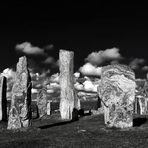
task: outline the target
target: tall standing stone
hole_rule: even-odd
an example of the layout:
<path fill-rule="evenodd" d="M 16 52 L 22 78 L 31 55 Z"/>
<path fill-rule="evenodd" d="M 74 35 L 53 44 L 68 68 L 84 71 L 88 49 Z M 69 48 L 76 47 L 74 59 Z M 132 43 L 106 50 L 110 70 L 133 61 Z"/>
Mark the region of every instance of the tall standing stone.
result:
<path fill-rule="evenodd" d="M 45 115 L 47 115 L 47 90 L 44 88 L 40 90 L 37 96 L 37 102 L 39 117 L 41 118 Z"/>
<path fill-rule="evenodd" d="M 0 76 L 0 121 L 3 121 L 1 120 L 6 121 L 7 119 L 7 101 L 6 96 L 7 88 L 7 84 L 6 77 L 4 76 Z"/>
<path fill-rule="evenodd" d="M 125 65 L 121 65 L 117 64 L 115 65 L 111 65 L 105 66 L 102 68 L 101 77 L 101 81 L 98 91 L 99 89 L 99 94 L 103 102 L 104 108 L 104 116 L 105 124 L 109 127 L 113 127 L 122 128 L 131 127 L 133 124 L 133 105 L 135 98 L 135 85 L 136 87 L 135 80 L 135 75 L 133 71 L 127 66 Z"/>
<path fill-rule="evenodd" d="M 30 125 L 31 113 L 31 106 L 30 108 L 31 102 L 31 79 L 28 68 L 27 59 L 25 56 L 19 58 L 19 62 L 17 63 L 17 67 L 16 72 L 15 81 L 12 88 L 12 96 L 11 105 L 10 109 L 9 114 L 8 126 L 7 129 L 18 129 L 22 127 L 27 127 Z"/>
<path fill-rule="evenodd" d="M 78 97 L 74 88 L 73 68 L 74 67 L 73 62 L 74 56 L 74 52 L 70 51 L 62 50 L 60 50 L 59 57 L 60 75 L 60 79 L 61 95 L 60 106 L 60 110 L 61 118 L 64 119 L 72 119 L 77 118 L 75 113 L 77 112 L 75 111 L 80 109 L 80 102 Z"/>

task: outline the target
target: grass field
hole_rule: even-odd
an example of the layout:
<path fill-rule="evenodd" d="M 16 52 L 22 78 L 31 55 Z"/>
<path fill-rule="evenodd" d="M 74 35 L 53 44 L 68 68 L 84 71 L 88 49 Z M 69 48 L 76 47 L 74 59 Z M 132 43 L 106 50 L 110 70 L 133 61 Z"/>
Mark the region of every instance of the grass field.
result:
<path fill-rule="evenodd" d="M 110 129 L 105 127 L 103 115 L 91 115 L 82 117 L 77 121 L 72 122 L 70 121 L 64 121 L 60 119 L 59 113 L 53 113 L 53 115 L 41 120 L 37 119 L 32 121 L 32 127 L 27 129 L 23 129 L 16 131 L 12 131 L 6 130 L 7 123 L 1 122 L 0 125 L 0 148 L 6 147 L 15 148 L 51 148 L 62 148 L 60 147 L 69 148 L 107 148 L 148 148 L 148 121 L 147 123 L 148 116 L 134 116 L 134 125 L 136 126 L 128 129 Z M 90 102 L 86 102 L 82 104 L 88 108 Z"/>

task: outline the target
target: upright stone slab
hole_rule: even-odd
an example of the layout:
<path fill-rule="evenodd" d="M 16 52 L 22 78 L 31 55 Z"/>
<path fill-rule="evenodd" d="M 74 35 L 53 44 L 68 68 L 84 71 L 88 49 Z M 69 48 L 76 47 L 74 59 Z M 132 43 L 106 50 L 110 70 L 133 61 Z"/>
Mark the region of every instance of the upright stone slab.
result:
<path fill-rule="evenodd" d="M 60 50 L 59 57 L 60 76 L 60 82 L 61 92 L 60 109 L 61 118 L 64 119 L 68 119 L 68 120 L 76 118 L 77 115 L 78 117 L 78 113 L 76 116 L 76 110 L 79 110 L 80 108 L 80 102 L 78 97 L 74 88 L 74 83 L 73 70 L 74 64 L 73 66 L 74 52 L 70 51 L 62 50 Z"/>
<path fill-rule="evenodd" d="M 38 108 L 37 104 L 34 104 L 32 101 L 31 108 L 31 118 L 33 119 L 37 119 L 39 117 Z"/>
<path fill-rule="evenodd" d="M 45 115 L 47 115 L 47 90 L 44 88 L 40 90 L 37 96 L 37 103 L 39 116 L 40 118 L 44 116 Z"/>
<path fill-rule="evenodd" d="M 148 114 L 148 110 L 147 106 L 148 100 L 148 84 L 146 80 L 144 79 L 138 79 L 137 81 L 136 79 L 137 88 L 136 86 L 135 101 L 135 105 L 134 103 L 135 107 L 135 113 L 142 115 L 144 115 Z"/>
<path fill-rule="evenodd" d="M 47 106 L 47 115 L 51 115 L 51 102 L 53 101 L 49 100 L 48 99 Z"/>
<path fill-rule="evenodd" d="M 0 76 L 0 121 L 6 121 L 7 119 L 7 101 L 6 96 L 7 88 L 7 84 L 6 77 L 4 76 Z"/>
<path fill-rule="evenodd" d="M 11 105 L 10 109 L 9 114 L 8 126 L 7 129 L 18 129 L 22 127 L 27 127 L 30 125 L 31 113 L 31 106 L 30 108 L 31 102 L 31 79 L 28 68 L 27 62 L 27 58 L 25 56 L 19 58 L 19 62 L 17 63 L 17 67 L 15 81 L 12 88 L 12 96 Z"/>
<path fill-rule="evenodd" d="M 135 85 L 136 87 L 135 80 L 135 75 L 133 71 L 127 66 L 125 65 L 121 65 L 117 64 L 115 65 L 109 65 L 102 68 L 101 79 L 101 83 L 98 90 L 99 90 L 99 94 L 102 100 L 104 107 L 104 116 L 105 124 L 109 127 L 124 128 L 133 126 L 133 105 L 135 97 Z"/>
<path fill-rule="evenodd" d="M 140 107 L 140 115 L 146 115 L 147 113 L 147 98 L 144 97 L 139 95 L 140 96 L 136 96 L 137 99 Z"/>

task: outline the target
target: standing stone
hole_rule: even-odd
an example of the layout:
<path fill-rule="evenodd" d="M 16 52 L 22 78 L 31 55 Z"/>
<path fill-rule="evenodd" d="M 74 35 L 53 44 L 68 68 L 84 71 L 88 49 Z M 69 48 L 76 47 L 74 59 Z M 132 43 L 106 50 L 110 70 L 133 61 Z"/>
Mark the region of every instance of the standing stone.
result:
<path fill-rule="evenodd" d="M 147 113 L 147 98 L 139 95 L 137 95 L 136 98 L 138 100 L 139 106 L 139 114 L 142 115 L 146 115 Z"/>
<path fill-rule="evenodd" d="M 134 109 L 134 114 L 138 114 L 139 113 L 139 109 L 138 111 L 139 108 L 139 104 L 138 99 L 136 96 L 135 94 L 135 96 Z"/>
<path fill-rule="evenodd" d="M 72 119 L 74 120 L 78 114 L 77 115 L 73 115 L 77 112 L 75 111 L 80 109 L 80 102 L 78 97 L 74 88 L 74 84 L 73 69 L 74 65 L 73 64 L 74 52 L 70 51 L 62 50 L 60 50 L 59 57 L 60 75 L 60 79 L 61 95 L 60 106 L 60 110 L 61 118 L 64 119 Z"/>
<path fill-rule="evenodd" d="M 135 103 L 135 113 L 137 113 L 141 115 L 145 115 L 144 114 L 146 115 L 148 112 L 147 104 L 148 102 L 148 84 L 146 80 L 144 79 L 138 79 L 140 80 L 136 80 L 137 87 L 136 88 Z"/>
<path fill-rule="evenodd" d="M 145 81 L 144 85 L 144 89 L 145 95 L 148 99 L 148 81 Z"/>
<path fill-rule="evenodd" d="M 6 97 L 7 87 L 6 77 L 4 76 L 0 76 L 0 121 L 3 121 L 1 120 L 6 121 L 7 119 L 7 101 Z"/>
<path fill-rule="evenodd" d="M 39 117 L 41 118 L 45 115 L 47 115 L 47 90 L 44 88 L 42 88 L 39 92 L 37 96 L 37 102 Z"/>
<path fill-rule="evenodd" d="M 32 119 L 37 119 L 39 117 L 38 108 L 37 104 L 34 104 L 32 101 L 31 108 L 31 115 Z"/>
<path fill-rule="evenodd" d="M 12 96 L 11 105 L 10 109 L 9 114 L 8 126 L 7 129 L 18 129 L 22 127 L 27 127 L 30 125 L 31 113 L 31 106 L 30 108 L 31 102 L 31 79 L 28 68 L 27 62 L 27 58 L 25 56 L 19 58 L 19 62 L 17 64 L 17 68 L 16 72 L 15 81 L 12 88 Z"/>
<path fill-rule="evenodd" d="M 53 101 L 49 100 L 48 99 L 47 108 L 47 115 L 51 115 L 51 102 Z"/>
<path fill-rule="evenodd" d="M 101 77 L 101 83 L 98 90 L 99 90 L 99 94 L 103 102 L 104 108 L 104 116 L 105 124 L 109 127 L 111 127 L 124 128 L 133 126 L 133 105 L 135 98 L 135 85 L 136 87 L 135 80 L 135 75 L 134 73 L 128 66 L 116 64 L 117 65 L 109 65 L 102 68 Z"/>

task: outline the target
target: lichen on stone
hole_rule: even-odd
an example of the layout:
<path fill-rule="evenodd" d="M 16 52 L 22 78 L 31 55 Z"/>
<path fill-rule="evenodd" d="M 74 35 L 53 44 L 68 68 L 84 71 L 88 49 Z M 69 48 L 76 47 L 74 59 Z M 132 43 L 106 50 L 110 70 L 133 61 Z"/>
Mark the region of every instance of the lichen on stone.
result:
<path fill-rule="evenodd" d="M 15 79 L 12 89 L 12 95 L 11 106 L 9 114 L 8 127 L 6 128 L 11 129 L 17 129 L 23 127 L 28 127 L 30 124 L 31 114 L 30 110 L 31 98 L 31 79 L 28 68 L 27 59 L 25 56 L 19 58 L 19 62 L 17 63 L 17 67 Z"/>
<path fill-rule="evenodd" d="M 128 127 L 132 126 L 133 104 L 135 97 L 135 75 L 133 71 L 128 66 L 124 65 L 114 64 L 116 65 L 111 65 L 105 66 L 102 68 L 101 79 L 98 90 L 99 95 L 104 103 L 104 108 L 105 124 L 109 127 L 116 127 L 121 128 Z"/>

